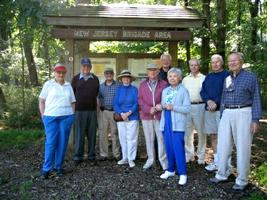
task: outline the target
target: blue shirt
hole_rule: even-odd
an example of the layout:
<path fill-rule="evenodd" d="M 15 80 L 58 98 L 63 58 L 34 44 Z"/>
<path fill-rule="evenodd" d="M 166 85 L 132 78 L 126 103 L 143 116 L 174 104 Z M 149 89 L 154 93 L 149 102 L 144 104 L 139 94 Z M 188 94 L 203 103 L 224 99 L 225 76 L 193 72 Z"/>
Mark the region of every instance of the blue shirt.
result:
<path fill-rule="evenodd" d="M 243 105 L 251 105 L 252 107 L 252 121 L 254 122 L 258 122 L 262 115 L 261 99 L 260 94 L 260 90 L 256 75 L 254 73 L 241 69 L 241 71 L 235 76 L 232 74 L 227 77 L 224 82 L 221 104 L 222 109 L 224 109 L 224 106 Z"/>
<path fill-rule="evenodd" d="M 105 82 L 100 85 L 99 94 L 100 106 L 106 109 L 108 109 L 112 110 L 113 108 L 113 102 L 116 90 L 118 86 L 118 84 L 115 80 L 111 85 L 107 85 L 105 80 Z"/>
<path fill-rule="evenodd" d="M 203 83 L 202 82 L 202 87 L 200 93 L 200 95 L 203 101 L 204 101 L 206 105 L 205 107 L 207 111 L 207 101 L 210 100 L 214 101 L 217 105 L 216 111 L 220 109 L 221 98 L 223 87 L 224 81 L 227 76 L 229 76 L 230 73 L 228 71 L 224 70 L 223 71 L 215 73 L 216 72 L 212 72 L 207 75 Z"/>
<path fill-rule="evenodd" d="M 131 121 L 132 120 L 139 120 L 138 105 L 138 89 L 134 86 L 131 85 L 127 86 L 121 85 L 117 87 L 117 88 L 114 99 L 113 104 L 115 112 L 119 114 L 129 112 L 127 111 L 131 111 L 133 113 L 127 118 Z"/>

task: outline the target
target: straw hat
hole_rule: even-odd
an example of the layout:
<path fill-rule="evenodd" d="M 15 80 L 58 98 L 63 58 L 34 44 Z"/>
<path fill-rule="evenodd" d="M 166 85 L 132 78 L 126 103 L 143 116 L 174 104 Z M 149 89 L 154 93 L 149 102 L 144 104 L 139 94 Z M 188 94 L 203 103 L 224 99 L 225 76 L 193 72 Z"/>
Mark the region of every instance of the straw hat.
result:
<path fill-rule="evenodd" d="M 122 70 L 121 72 L 117 77 L 117 79 L 121 81 L 122 77 L 127 77 L 131 78 L 131 81 L 134 81 L 136 79 L 135 76 L 133 76 L 129 70 L 125 69 L 126 70 Z"/>

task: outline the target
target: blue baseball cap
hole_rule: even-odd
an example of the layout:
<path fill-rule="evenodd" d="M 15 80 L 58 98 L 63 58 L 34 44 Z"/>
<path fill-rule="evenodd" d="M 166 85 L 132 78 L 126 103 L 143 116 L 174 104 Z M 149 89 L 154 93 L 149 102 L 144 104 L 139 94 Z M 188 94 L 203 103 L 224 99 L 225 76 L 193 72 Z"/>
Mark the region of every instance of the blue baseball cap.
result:
<path fill-rule="evenodd" d="M 91 67 L 92 65 L 91 64 L 91 60 L 88 58 L 82 58 L 81 61 L 81 65 L 87 65 Z"/>

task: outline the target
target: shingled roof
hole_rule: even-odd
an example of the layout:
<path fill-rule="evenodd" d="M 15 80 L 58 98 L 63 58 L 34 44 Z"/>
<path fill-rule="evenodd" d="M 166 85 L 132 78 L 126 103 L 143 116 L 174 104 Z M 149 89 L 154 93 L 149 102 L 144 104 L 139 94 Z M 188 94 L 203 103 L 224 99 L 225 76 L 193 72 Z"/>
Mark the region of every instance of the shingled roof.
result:
<path fill-rule="evenodd" d="M 45 19 L 47 23 L 54 26 L 81 27 L 122 27 L 155 28 L 182 28 L 201 27 L 204 19 L 204 17 L 199 13 L 195 10 L 187 7 L 175 6 L 144 5 L 110 5 L 106 6 L 80 6 L 61 9 L 56 12 L 46 14 Z"/>

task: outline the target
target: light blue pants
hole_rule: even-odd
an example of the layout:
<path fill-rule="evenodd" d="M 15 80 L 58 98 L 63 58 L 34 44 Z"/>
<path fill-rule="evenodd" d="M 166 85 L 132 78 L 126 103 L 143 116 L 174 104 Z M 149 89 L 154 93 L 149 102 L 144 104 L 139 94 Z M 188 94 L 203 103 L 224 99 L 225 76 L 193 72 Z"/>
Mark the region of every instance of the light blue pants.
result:
<path fill-rule="evenodd" d="M 172 131 L 172 129 L 171 112 L 166 110 L 164 112 L 165 120 L 165 124 L 163 133 L 167 157 L 168 159 L 168 169 L 166 169 L 170 172 L 174 172 L 175 170 L 175 165 L 176 163 L 177 171 L 178 175 L 186 175 L 186 166 L 185 153 L 184 132 L 176 131 Z"/>
<path fill-rule="evenodd" d="M 66 116 L 45 116 L 43 117 L 43 121 L 45 129 L 45 133 L 46 137 L 45 142 L 45 159 L 43 165 L 43 171 L 46 172 L 50 171 L 54 168 L 57 170 L 61 170 L 64 160 L 66 150 L 70 133 L 71 127 L 73 123 L 75 115 L 70 115 Z"/>

